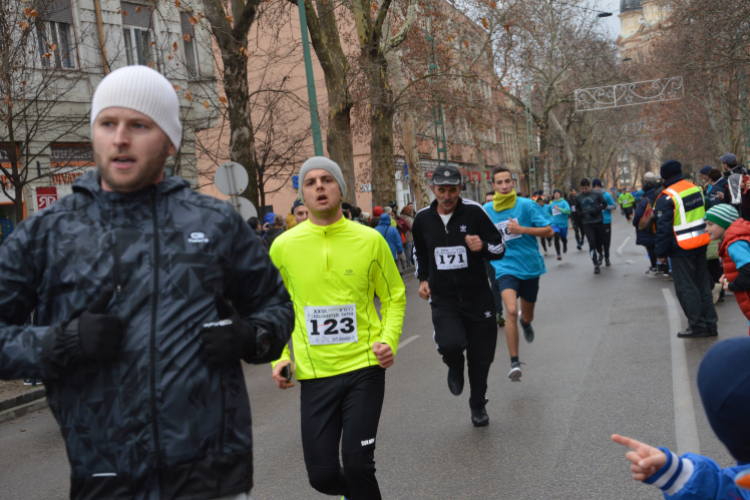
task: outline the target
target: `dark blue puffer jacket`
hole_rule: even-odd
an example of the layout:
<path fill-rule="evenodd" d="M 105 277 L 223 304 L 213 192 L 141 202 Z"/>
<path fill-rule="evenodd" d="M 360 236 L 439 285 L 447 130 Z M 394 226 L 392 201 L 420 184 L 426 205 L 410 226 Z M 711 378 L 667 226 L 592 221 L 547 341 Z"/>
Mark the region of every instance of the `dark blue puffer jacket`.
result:
<path fill-rule="evenodd" d="M 219 319 L 214 300 L 216 292 L 225 296 L 243 319 L 255 327 L 269 347 L 250 363 L 278 359 L 294 325 L 293 307 L 278 272 L 256 235 L 229 204 L 194 192 L 182 178 L 171 178 L 133 194 L 103 192 L 97 172 L 90 172 L 74 183 L 74 193 L 24 221 L 0 248 L 0 379 L 37 378 L 44 380 L 50 407 L 65 439 L 71 470 L 71 495 L 72 499 L 177 499 L 206 500 L 250 490 L 253 482 L 251 415 L 242 368 L 239 362 L 216 368 L 201 361 L 201 325 Z M 122 349 L 115 360 L 107 362 L 74 361 L 75 356 L 63 355 L 78 343 L 77 317 L 109 285 L 117 290 L 106 312 L 127 322 Z M 58 350 L 60 340 L 69 341 L 70 349 Z M 34 326 L 26 326 L 26 320 L 34 310 Z"/>
<path fill-rule="evenodd" d="M 641 219 L 647 207 L 650 202 L 653 209 L 656 197 L 656 189 L 650 189 L 644 193 L 644 195 L 638 203 L 636 207 L 632 221 L 633 226 L 636 228 L 636 245 L 649 246 L 655 245 L 656 240 L 656 234 L 648 231 L 643 231 L 638 228 Z"/>

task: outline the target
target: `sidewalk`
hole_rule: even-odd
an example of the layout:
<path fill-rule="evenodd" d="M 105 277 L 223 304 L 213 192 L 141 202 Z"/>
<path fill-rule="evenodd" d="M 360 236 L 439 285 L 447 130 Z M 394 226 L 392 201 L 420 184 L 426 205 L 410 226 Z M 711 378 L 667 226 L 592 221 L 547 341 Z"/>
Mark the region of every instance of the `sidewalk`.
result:
<path fill-rule="evenodd" d="M 47 407 L 46 396 L 46 391 L 44 386 L 24 386 L 22 380 L 17 380 L 13 381 L 0 381 L 0 423 L 5 422 Z"/>

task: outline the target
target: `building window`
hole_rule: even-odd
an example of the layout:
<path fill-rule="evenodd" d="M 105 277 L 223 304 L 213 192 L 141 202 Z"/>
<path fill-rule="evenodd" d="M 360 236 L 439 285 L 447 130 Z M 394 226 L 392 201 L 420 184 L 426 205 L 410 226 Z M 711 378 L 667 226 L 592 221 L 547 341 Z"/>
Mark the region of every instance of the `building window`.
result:
<path fill-rule="evenodd" d="M 197 52 L 195 45 L 195 40 L 191 37 L 190 41 L 184 41 L 185 61 L 190 79 L 199 79 Z"/>
<path fill-rule="evenodd" d="M 130 65 L 149 65 L 149 63 L 153 63 L 153 59 L 151 55 L 151 34 L 148 30 L 132 27 L 123 27 L 123 33 L 127 64 Z"/>
<path fill-rule="evenodd" d="M 41 59 L 42 66 L 46 68 L 54 67 L 75 68 L 75 55 L 73 51 L 72 39 L 72 26 L 67 23 L 52 21 L 40 21 L 37 25 L 37 34 L 39 51 Z"/>
<path fill-rule="evenodd" d="M 152 23 L 152 7 L 148 5 L 143 5 L 127 2 L 121 2 L 120 7 L 122 17 L 124 45 L 126 54 L 126 60 L 128 65 L 148 65 L 153 67 L 155 63 L 152 48 L 155 44 L 153 35 L 151 31 Z"/>
<path fill-rule="evenodd" d="M 185 63 L 187 70 L 189 79 L 199 79 L 200 75 L 198 61 L 198 56 L 197 45 L 195 39 L 195 30 L 190 20 L 190 14 L 183 12 L 181 14 L 181 24 L 183 36 L 183 43 L 185 59 Z"/>

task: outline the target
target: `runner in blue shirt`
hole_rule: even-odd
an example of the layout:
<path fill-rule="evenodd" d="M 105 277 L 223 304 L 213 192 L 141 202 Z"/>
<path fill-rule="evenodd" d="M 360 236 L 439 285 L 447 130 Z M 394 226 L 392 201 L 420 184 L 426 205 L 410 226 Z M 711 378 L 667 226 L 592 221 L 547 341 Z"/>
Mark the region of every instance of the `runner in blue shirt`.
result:
<path fill-rule="evenodd" d="M 526 341 L 530 343 L 534 338 L 534 331 L 531 325 L 539 287 L 539 277 L 546 272 L 543 258 L 539 251 L 536 237 L 548 238 L 554 235 L 550 220 L 534 201 L 525 198 L 517 197 L 510 171 L 504 167 L 498 166 L 492 170 L 492 184 L 495 194 L 492 202 L 485 204 L 484 208 L 504 237 L 506 248 L 504 259 L 491 261 L 496 271 L 496 278 L 506 312 L 505 334 L 511 359 L 511 369 L 508 376 L 512 381 L 520 381 L 522 374 L 519 358 L 518 307 L 518 299 L 521 299 L 521 313 L 520 322 Z"/>
<path fill-rule="evenodd" d="M 567 253 L 568 218 L 571 213 L 570 205 L 562 196 L 562 192 L 558 189 L 553 190 L 553 199 L 550 204 L 546 206 L 548 216 L 551 218 L 552 226 L 551 226 L 554 231 L 554 243 L 557 254 L 557 260 L 562 260 L 560 245 L 560 240 L 562 240 L 563 249 L 563 253 Z"/>
<path fill-rule="evenodd" d="M 611 267 L 610 254 L 612 219 L 611 211 L 616 210 L 616 204 L 610 193 L 603 189 L 602 182 L 600 179 L 593 179 L 591 186 L 602 194 L 607 204 L 607 208 L 602 212 L 604 229 L 603 242 L 602 242 L 604 261 L 607 267 Z M 600 263 L 603 256 L 599 256 Z"/>

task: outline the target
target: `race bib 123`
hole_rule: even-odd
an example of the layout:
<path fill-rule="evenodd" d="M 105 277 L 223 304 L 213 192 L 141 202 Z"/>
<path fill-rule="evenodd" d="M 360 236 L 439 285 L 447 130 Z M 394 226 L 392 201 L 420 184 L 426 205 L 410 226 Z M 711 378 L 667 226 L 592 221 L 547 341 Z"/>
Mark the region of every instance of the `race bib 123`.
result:
<path fill-rule="evenodd" d="M 358 343 L 356 308 L 355 303 L 347 305 L 321 306 L 304 306 L 305 320 L 310 345 L 324 345 L 348 343 Z"/>

